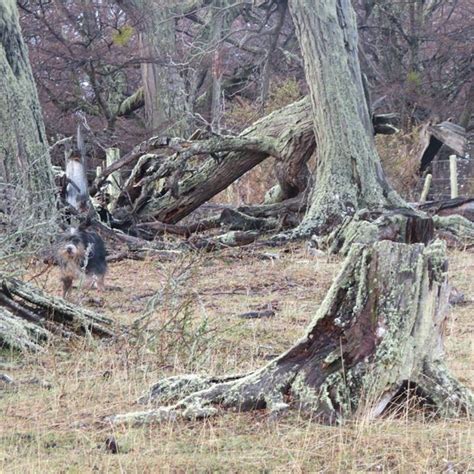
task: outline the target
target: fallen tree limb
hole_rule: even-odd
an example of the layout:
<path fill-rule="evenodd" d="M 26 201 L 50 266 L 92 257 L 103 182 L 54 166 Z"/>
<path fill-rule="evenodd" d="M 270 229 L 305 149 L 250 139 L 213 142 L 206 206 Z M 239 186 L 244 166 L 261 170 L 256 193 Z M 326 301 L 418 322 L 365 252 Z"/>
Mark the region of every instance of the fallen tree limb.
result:
<path fill-rule="evenodd" d="M 195 249 L 202 249 L 208 251 L 223 249 L 229 247 L 236 247 L 248 245 L 256 241 L 261 234 L 255 231 L 229 231 L 229 232 L 209 238 L 196 237 L 191 237 L 186 244 Z"/>
<path fill-rule="evenodd" d="M 0 344 L 20 350 L 39 350 L 41 343 L 51 338 L 54 334 L 65 337 L 89 334 L 101 337 L 111 337 L 115 335 L 112 320 L 86 309 L 78 307 L 61 298 L 51 296 L 44 293 L 38 288 L 13 278 L 4 278 L 1 283 L 0 292 Z"/>
<path fill-rule="evenodd" d="M 438 216 L 433 216 L 433 220 L 438 236 L 446 240 L 451 246 L 463 248 L 474 246 L 474 222 L 471 221 L 459 215 Z"/>
<path fill-rule="evenodd" d="M 279 220 L 275 218 L 257 218 L 232 209 L 224 209 L 221 214 L 220 219 L 221 224 L 226 226 L 231 230 L 239 230 L 243 231 L 254 230 L 273 230 L 279 227 Z"/>
<path fill-rule="evenodd" d="M 431 215 L 447 216 L 454 215 L 459 215 L 473 222 L 474 222 L 474 198 L 470 197 L 470 198 L 459 197 L 454 199 L 439 201 L 434 201 L 420 204 L 417 208 Z"/>

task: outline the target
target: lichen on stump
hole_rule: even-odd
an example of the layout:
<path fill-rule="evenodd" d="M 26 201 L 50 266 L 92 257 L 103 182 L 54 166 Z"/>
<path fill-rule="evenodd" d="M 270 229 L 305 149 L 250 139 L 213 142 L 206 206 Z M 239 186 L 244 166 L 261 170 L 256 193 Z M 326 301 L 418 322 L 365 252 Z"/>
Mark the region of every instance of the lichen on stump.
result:
<path fill-rule="evenodd" d="M 292 406 L 309 411 L 325 422 L 341 421 L 358 415 L 379 416 L 405 386 L 416 387 L 438 415 L 452 417 L 474 412 L 473 395 L 449 374 L 443 363 L 443 333 L 445 325 L 448 293 L 447 266 L 444 243 L 436 241 L 427 246 L 421 243 L 409 244 L 381 241 L 373 245 L 353 244 L 340 272 L 303 337 L 294 346 L 262 368 L 248 375 L 216 378 L 195 375 L 169 378 L 158 382 L 142 400 L 159 404 L 180 398 L 174 405 L 111 417 L 112 422 L 143 423 L 167 420 L 200 418 L 218 414 L 220 409 L 231 408 L 239 410 L 266 409 L 277 413 Z"/>

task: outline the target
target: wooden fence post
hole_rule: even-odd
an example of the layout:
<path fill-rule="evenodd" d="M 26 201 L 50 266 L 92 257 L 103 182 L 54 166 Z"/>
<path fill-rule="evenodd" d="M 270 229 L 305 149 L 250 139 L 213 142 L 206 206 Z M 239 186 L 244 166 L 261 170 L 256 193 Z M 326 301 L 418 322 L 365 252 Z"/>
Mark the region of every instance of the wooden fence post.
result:
<path fill-rule="evenodd" d="M 451 195 L 451 199 L 457 198 L 458 196 L 458 190 L 457 169 L 457 159 L 456 155 L 451 155 L 449 156 L 450 164 L 450 179 Z"/>
<path fill-rule="evenodd" d="M 426 202 L 427 196 L 428 196 L 432 180 L 432 174 L 427 174 L 425 180 L 422 192 L 420 198 L 420 203 L 422 203 Z"/>

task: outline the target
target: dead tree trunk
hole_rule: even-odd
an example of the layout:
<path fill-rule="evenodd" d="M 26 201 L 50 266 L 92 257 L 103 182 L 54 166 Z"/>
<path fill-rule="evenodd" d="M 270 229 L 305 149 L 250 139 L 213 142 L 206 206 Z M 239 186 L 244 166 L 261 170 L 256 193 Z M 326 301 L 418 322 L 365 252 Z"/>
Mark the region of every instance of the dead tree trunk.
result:
<path fill-rule="evenodd" d="M 428 246 L 420 243 L 410 245 L 383 241 L 371 246 L 353 245 L 343 267 L 302 339 L 286 352 L 261 369 L 247 375 L 216 378 L 195 376 L 175 377 L 158 382 L 142 400 L 160 402 L 179 397 L 185 397 L 173 405 L 142 412 L 114 416 L 113 421 L 139 423 L 174 419 L 178 417 L 199 418 L 214 415 L 222 408 L 236 408 L 243 411 L 264 408 L 276 412 L 295 406 L 311 412 L 324 421 L 332 422 L 360 415 L 379 416 L 406 387 L 414 388 L 437 415 L 453 417 L 474 412 L 474 400 L 472 394 L 449 375 L 443 361 L 443 342 L 448 294 L 447 267 L 444 243 L 437 241 Z"/>

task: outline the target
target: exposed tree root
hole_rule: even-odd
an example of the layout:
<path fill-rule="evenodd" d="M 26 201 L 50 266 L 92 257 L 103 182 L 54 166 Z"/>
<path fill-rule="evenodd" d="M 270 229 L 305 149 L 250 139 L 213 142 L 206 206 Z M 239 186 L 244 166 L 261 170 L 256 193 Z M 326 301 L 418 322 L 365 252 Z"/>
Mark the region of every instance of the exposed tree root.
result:
<path fill-rule="evenodd" d="M 449 289 L 447 284 L 445 246 L 443 242 L 437 241 L 427 246 L 423 244 L 403 244 L 383 240 L 371 246 L 353 244 L 343 267 L 302 339 L 286 352 L 262 368 L 248 375 L 217 378 L 197 376 L 172 377 L 157 383 L 141 401 L 163 403 L 178 398 L 178 402 L 173 405 L 145 411 L 113 416 L 111 422 L 142 423 L 174 420 L 178 418 L 191 419 L 213 416 L 223 409 L 251 410 L 265 408 L 276 414 L 293 406 L 309 411 L 325 422 L 342 421 L 356 415 L 379 416 L 407 383 L 421 387 L 425 396 L 440 416 L 456 416 L 473 413 L 474 401 L 471 393 L 450 375 L 443 363 L 443 335 Z"/>

